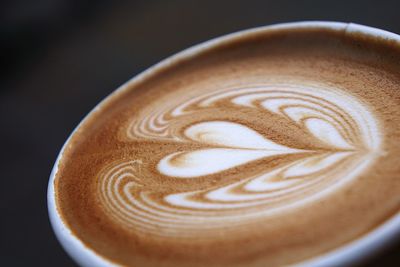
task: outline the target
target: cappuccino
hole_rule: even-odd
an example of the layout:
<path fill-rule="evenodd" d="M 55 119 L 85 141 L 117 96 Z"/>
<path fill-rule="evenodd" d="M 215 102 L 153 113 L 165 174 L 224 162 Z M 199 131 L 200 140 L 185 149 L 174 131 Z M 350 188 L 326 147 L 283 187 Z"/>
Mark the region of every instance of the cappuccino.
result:
<path fill-rule="evenodd" d="M 120 90 L 109 97 L 84 120 L 65 147 L 55 178 L 56 205 L 63 221 L 83 244 L 102 257 L 117 264 L 133 266 L 267 266 L 295 264 L 323 254 L 360 238 L 397 213 L 400 207 L 400 76 L 400 45 L 348 32 L 315 27 L 300 29 L 279 29 L 255 32 L 227 40 L 195 54 L 189 54 L 128 83 Z"/>

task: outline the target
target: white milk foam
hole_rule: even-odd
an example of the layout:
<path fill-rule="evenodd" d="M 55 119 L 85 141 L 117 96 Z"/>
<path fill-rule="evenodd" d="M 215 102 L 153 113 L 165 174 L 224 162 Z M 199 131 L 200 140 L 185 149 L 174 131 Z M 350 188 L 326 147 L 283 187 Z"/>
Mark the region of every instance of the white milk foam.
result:
<path fill-rule="evenodd" d="M 164 156 L 157 164 L 157 171 L 163 176 L 175 179 L 177 184 L 185 180 L 202 179 L 207 176 L 216 177 L 222 173 L 262 159 L 288 158 L 283 164 L 260 166 L 261 171 L 254 172 L 243 170 L 239 173 L 240 179 L 233 179 L 230 183 L 180 192 L 158 192 L 156 198 L 152 188 L 146 188 L 146 164 L 139 158 L 113 163 L 100 174 L 98 192 L 109 216 L 127 227 L 134 227 L 139 231 L 159 236 L 177 236 L 189 238 L 201 229 L 203 233 L 212 233 L 222 228 L 227 231 L 231 229 L 237 230 L 247 224 L 302 205 L 330 193 L 359 176 L 365 169 L 373 163 L 381 152 L 381 136 L 377 121 L 367 106 L 348 93 L 336 88 L 291 84 L 267 84 L 241 88 L 233 88 L 200 95 L 184 101 L 173 100 L 164 106 L 152 106 L 129 124 L 126 133 L 128 138 L 143 140 L 167 140 L 175 142 L 178 147 L 180 143 L 203 144 L 202 148 L 185 151 L 179 150 Z M 177 129 L 176 122 L 184 120 L 186 116 L 210 109 L 222 102 L 227 103 L 232 106 L 261 110 L 280 116 L 303 129 L 317 142 L 324 144 L 325 148 L 319 150 L 294 148 L 269 139 L 250 127 L 236 122 L 220 120 L 201 121 L 182 129 Z M 288 156 L 299 155 L 290 160 Z"/>

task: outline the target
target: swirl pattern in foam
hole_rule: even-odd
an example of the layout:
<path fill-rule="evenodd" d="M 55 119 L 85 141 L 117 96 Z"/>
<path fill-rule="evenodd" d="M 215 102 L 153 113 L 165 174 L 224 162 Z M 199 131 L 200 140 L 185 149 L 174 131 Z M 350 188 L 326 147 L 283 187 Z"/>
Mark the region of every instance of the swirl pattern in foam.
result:
<path fill-rule="evenodd" d="M 177 151 L 164 155 L 153 164 L 160 177 L 175 179 L 176 189 L 157 187 L 149 181 L 151 164 L 140 157 L 117 161 L 104 168 L 98 177 L 98 193 L 108 215 L 125 227 L 156 236 L 183 238 L 206 238 L 222 231 L 245 231 L 249 225 L 274 214 L 295 208 L 335 190 L 355 178 L 376 159 L 381 152 L 381 134 L 374 116 L 366 105 L 345 91 L 335 88 L 294 84 L 266 84 L 239 88 L 231 88 L 176 101 L 172 100 L 165 106 L 151 106 L 126 126 L 126 136 L 133 140 L 150 140 L 154 142 L 173 142 Z M 289 124 L 293 132 L 289 133 L 272 132 L 274 136 L 257 131 L 255 124 L 262 124 L 262 120 L 275 124 Z M 248 122 L 226 119 L 230 109 L 243 113 L 256 112 L 262 115 L 259 121 Z M 189 189 L 180 188 L 179 184 L 197 179 L 216 180 L 207 186 L 201 183 Z M 220 117 L 216 110 L 224 111 Z M 250 166 L 256 166 L 254 170 L 249 171 Z M 277 137 L 283 135 L 281 143 Z M 197 118 L 194 122 L 188 118 Z M 307 146 L 302 139 L 307 139 Z"/>

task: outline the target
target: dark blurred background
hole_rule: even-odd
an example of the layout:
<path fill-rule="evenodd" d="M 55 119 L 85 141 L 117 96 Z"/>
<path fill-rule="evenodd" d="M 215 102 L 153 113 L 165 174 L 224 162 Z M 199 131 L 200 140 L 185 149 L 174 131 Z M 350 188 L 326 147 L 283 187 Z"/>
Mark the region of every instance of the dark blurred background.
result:
<path fill-rule="evenodd" d="M 0 49 L 2 71 L 0 75 L 0 138 L 2 145 L 1 153 L 0 210 L 0 266 L 74 266 L 54 237 L 48 221 L 46 199 L 47 182 L 54 161 L 63 143 L 76 125 L 99 101 L 128 79 L 164 58 L 185 48 L 217 36 L 248 28 L 282 22 L 305 20 L 328 20 L 360 23 L 400 33 L 400 4 L 399 0 L 387 1 L 290 1 L 286 0 L 272 1 L 222 1 L 212 0 L 192 1 L 186 0 L 158 1 L 50 0 L 33 1 L 29 0 L 4 1 L 0 2 Z M 363 266 L 400 266 L 400 244 L 398 243 Z"/>

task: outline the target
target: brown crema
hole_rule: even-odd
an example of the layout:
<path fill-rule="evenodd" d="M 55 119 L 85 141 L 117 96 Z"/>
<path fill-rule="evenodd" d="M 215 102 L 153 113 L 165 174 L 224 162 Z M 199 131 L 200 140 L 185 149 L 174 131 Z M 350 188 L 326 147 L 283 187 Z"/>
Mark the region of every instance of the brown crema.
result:
<path fill-rule="evenodd" d="M 109 97 L 83 121 L 65 146 L 55 179 L 56 204 L 63 221 L 77 238 L 99 255 L 117 264 L 136 266 L 272 266 L 297 263 L 328 252 L 363 236 L 399 212 L 400 204 L 400 50 L 399 44 L 343 31 L 315 28 L 311 29 L 283 29 L 252 33 L 217 45 L 164 66 L 139 79 L 133 80 Z"/>

